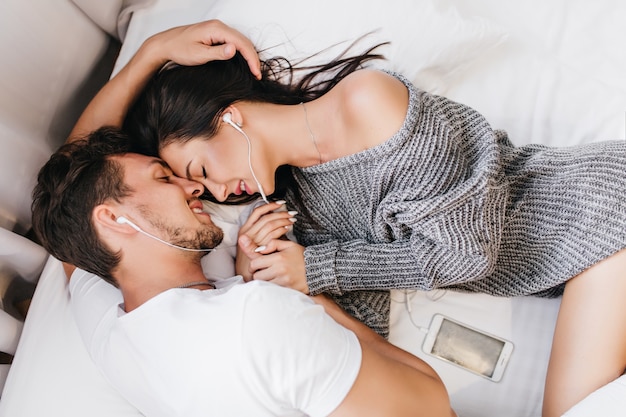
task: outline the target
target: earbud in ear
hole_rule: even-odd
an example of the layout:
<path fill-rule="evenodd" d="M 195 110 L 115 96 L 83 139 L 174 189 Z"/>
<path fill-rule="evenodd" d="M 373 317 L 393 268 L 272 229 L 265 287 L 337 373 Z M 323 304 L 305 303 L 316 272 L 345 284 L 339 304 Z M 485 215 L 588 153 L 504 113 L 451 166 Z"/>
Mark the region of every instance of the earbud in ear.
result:
<path fill-rule="evenodd" d="M 224 122 L 230 125 L 239 131 L 241 131 L 241 124 L 233 122 L 232 118 L 232 114 L 229 112 L 228 112 L 224 114 L 222 118 L 223 122 Z"/>
<path fill-rule="evenodd" d="M 243 135 L 247 142 L 248 146 L 248 164 L 253 177 L 259 189 L 259 192 L 266 203 L 270 203 L 269 202 L 264 192 L 261 184 L 257 178 L 252 167 L 251 158 L 251 143 L 250 139 L 246 133 L 244 132 L 239 123 L 234 123 L 232 120 L 232 114 L 229 112 L 223 114 L 222 121 L 230 125 L 236 130 Z"/>
<path fill-rule="evenodd" d="M 136 225 L 125 217 L 123 216 L 119 216 L 116 220 L 117 223 L 120 224 L 127 224 L 137 231 L 141 232 L 141 229 Z"/>

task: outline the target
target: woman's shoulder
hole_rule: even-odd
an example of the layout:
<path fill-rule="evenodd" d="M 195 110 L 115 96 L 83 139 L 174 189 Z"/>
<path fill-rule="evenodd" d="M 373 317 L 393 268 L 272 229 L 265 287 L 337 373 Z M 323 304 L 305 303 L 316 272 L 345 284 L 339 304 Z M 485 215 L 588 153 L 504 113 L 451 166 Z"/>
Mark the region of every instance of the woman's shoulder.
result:
<path fill-rule="evenodd" d="M 409 93 L 405 84 L 394 76 L 378 70 L 363 69 L 354 72 L 342 80 L 337 86 L 340 99 L 343 105 L 342 110 L 346 122 L 364 133 L 368 132 L 373 144 L 384 141 L 400 129 L 406 116 L 409 100 Z"/>
<path fill-rule="evenodd" d="M 408 91 L 406 85 L 397 78 L 390 74 L 379 70 L 369 69 L 362 69 L 354 72 L 345 77 L 337 86 L 341 91 L 343 99 L 350 105 L 359 106 L 375 106 L 377 101 L 372 102 L 371 100 L 379 100 L 388 105 L 396 103 L 402 108 L 408 101 Z"/>

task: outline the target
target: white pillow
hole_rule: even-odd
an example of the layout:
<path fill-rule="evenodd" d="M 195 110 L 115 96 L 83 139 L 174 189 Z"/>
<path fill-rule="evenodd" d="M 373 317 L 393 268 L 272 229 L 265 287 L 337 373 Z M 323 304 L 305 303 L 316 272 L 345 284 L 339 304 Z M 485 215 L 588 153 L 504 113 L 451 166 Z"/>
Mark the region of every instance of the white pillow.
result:
<path fill-rule="evenodd" d="M 237 2 L 219 0 L 213 2 L 207 11 L 206 17 L 215 17 L 232 24 L 250 37 L 257 46 L 263 48 L 279 45 L 268 51 L 268 55 L 282 55 L 290 58 L 305 57 L 323 50 L 342 41 L 346 42 L 317 56 L 315 62 L 325 62 L 333 58 L 354 40 L 371 31 L 377 31 L 362 42 L 363 47 L 390 40 L 391 45 L 383 51 L 395 69 L 414 79 L 419 74 L 437 73 L 444 77 L 456 71 L 482 51 L 498 43 L 502 38 L 502 33 L 483 18 L 463 18 L 454 7 L 436 6 L 431 0 L 390 0 L 357 4 L 343 0 L 319 0 L 313 3 L 291 2 L 276 0 Z"/>
<path fill-rule="evenodd" d="M 380 42 L 390 41 L 391 45 L 380 50 L 389 60 L 381 66 L 401 72 L 412 80 L 421 79 L 421 88 L 429 88 L 428 81 L 441 82 L 478 56 L 498 44 L 505 38 L 505 34 L 488 20 L 478 17 L 464 17 L 453 7 L 445 7 L 430 0 L 392 0 L 362 3 L 344 0 L 319 0 L 315 2 L 297 2 L 281 0 L 241 0 L 237 1 L 219 0 L 208 2 L 204 0 L 158 0 L 142 10 L 135 11 L 126 35 L 126 39 L 116 66 L 116 72 L 131 57 L 145 38 L 168 27 L 216 18 L 236 28 L 249 37 L 259 49 L 272 48 L 263 53 L 264 58 L 279 55 L 294 61 L 324 50 L 311 63 L 329 61 L 358 38 L 371 31 L 377 31 L 361 43 L 354 53 Z M 338 46 L 328 49 L 340 42 Z"/>

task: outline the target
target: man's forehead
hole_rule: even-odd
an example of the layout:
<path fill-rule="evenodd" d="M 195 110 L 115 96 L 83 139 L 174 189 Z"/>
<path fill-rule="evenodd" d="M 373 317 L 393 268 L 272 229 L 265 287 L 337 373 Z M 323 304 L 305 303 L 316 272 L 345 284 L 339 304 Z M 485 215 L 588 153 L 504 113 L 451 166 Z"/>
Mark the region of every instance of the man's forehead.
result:
<path fill-rule="evenodd" d="M 150 167 L 156 164 L 164 167 L 169 169 L 169 165 L 163 160 L 159 158 L 135 153 L 125 153 L 127 154 L 116 155 L 111 158 L 126 166 L 131 166 L 140 167 L 142 166 L 146 168 Z"/>

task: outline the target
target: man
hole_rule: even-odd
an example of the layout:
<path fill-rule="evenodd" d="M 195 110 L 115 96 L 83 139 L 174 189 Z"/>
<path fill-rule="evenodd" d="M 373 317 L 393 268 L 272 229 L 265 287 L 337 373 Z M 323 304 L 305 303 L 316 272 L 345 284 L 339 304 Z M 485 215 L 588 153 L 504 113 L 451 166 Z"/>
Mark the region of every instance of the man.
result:
<path fill-rule="evenodd" d="M 267 415 L 356 416 L 453 416 L 445 389 L 435 372 L 419 359 L 390 344 L 325 298 L 315 299 L 323 308 L 301 293 L 269 283 L 254 281 L 246 284 L 230 279 L 214 289 L 204 276 L 199 262 L 204 250 L 217 246 L 223 234 L 201 210 L 202 185 L 175 176 L 162 160 L 128 152 L 128 138 L 113 129 L 104 128 L 93 133 L 88 140 L 69 143 L 56 152 L 40 172 L 33 201 L 33 225 L 45 248 L 68 265 L 73 308 L 77 313 L 78 327 L 91 355 L 106 377 L 128 400 L 147 416 Z M 98 274 L 121 290 L 122 301 L 113 286 L 80 269 L 72 272 L 71 264 Z"/>

